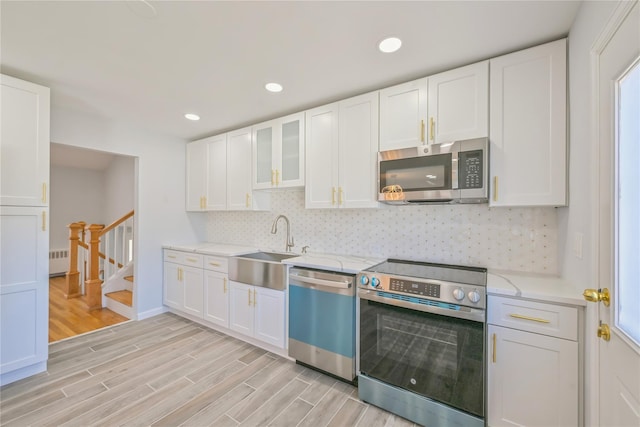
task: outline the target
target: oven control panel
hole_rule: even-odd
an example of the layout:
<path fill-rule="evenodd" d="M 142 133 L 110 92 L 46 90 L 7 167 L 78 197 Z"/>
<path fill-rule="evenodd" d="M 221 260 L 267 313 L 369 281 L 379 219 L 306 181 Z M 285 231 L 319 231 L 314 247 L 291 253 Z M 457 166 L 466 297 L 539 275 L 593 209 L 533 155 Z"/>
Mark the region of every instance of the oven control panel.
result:
<path fill-rule="evenodd" d="M 363 289 L 426 299 L 473 307 L 482 308 L 486 308 L 486 288 L 482 286 L 477 286 L 444 281 L 420 279 L 398 276 L 391 276 L 383 273 L 369 272 L 364 271 L 358 274 L 357 281 L 358 287 Z"/>

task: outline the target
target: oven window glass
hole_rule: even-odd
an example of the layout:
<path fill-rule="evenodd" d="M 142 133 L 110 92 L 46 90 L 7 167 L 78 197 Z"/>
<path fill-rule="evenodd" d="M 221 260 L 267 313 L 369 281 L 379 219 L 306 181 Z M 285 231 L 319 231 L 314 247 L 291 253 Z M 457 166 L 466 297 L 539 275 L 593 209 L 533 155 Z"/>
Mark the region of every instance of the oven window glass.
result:
<path fill-rule="evenodd" d="M 405 192 L 410 191 L 447 190 L 451 189 L 451 153 L 440 155 L 426 156 L 392 160 L 385 160 L 380 163 L 380 176 L 381 188 L 392 185 L 399 185 Z"/>
<path fill-rule="evenodd" d="M 389 384 L 411 391 L 474 415 L 484 417 L 484 323 L 427 313 L 360 299 L 360 369 L 361 373 Z"/>

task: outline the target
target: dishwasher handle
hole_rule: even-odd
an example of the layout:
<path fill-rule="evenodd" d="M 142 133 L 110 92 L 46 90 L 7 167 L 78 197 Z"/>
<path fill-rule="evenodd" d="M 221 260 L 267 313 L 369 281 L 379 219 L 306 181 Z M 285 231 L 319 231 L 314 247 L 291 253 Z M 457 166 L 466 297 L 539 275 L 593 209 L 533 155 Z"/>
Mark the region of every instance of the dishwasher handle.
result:
<path fill-rule="evenodd" d="M 340 289 L 347 289 L 351 288 L 352 281 L 338 281 L 322 279 L 305 276 L 300 275 L 296 274 L 289 274 L 289 278 L 301 282 L 302 284 L 306 284 L 323 286 Z"/>

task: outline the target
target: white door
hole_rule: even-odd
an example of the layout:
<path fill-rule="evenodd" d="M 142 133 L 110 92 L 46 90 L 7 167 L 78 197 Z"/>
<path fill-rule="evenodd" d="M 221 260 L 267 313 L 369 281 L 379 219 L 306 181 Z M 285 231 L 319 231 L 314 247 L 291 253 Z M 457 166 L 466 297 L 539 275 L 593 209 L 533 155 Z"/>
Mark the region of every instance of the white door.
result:
<path fill-rule="evenodd" d="M 586 333 L 595 334 L 598 327 L 602 339 L 598 340 L 599 370 L 598 374 L 599 394 L 591 403 L 599 402 L 599 426 L 640 426 L 640 288 L 638 279 L 640 275 L 640 176 L 638 168 L 640 156 L 640 41 L 639 33 L 640 4 L 635 3 L 622 3 L 594 47 L 598 107 L 596 146 L 598 151 L 594 153 L 599 164 L 597 209 L 598 227 L 598 286 L 600 290 L 609 289 L 610 303 L 598 302 L 598 325 L 590 324 Z"/>
<path fill-rule="evenodd" d="M 280 348 L 285 348 L 285 292 L 260 287 L 256 287 L 253 295 L 254 299 L 255 317 L 255 338 Z"/>
<path fill-rule="evenodd" d="M 183 299 L 184 303 L 183 307 L 184 311 L 197 317 L 202 317 L 203 309 L 203 270 L 199 268 L 185 266 L 182 267 L 183 283 L 183 289 L 184 295 Z"/>
<path fill-rule="evenodd" d="M 229 298 L 227 274 L 214 271 L 205 270 L 204 277 L 204 311 L 203 315 L 204 319 L 208 321 L 227 328 L 229 324 Z"/>
<path fill-rule="evenodd" d="M 252 206 L 251 194 L 252 192 L 252 160 L 251 127 L 246 128 L 227 133 L 227 209 L 232 210 L 250 210 Z"/>
<path fill-rule="evenodd" d="M 275 186 L 275 169 L 273 160 L 274 144 L 274 126 L 277 121 L 270 121 L 265 123 L 253 126 L 252 131 L 253 178 L 253 189 L 263 189 Z"/>
<path fill-rule="evenodd" d="M 380 136 L 379 151 L 392 150 L 419 146 L 427 143 L 425 132 L 427 115 L 427 79 L 424 78 L 380 90 Z"/>
<path fill-rule="evenodd" d="M 305 208 L 330 208 L 337 207 L 338 143 L 339 138 L 338 131 L 338 103 L 320 107 L 306 111 L 306 175 L 305 198 Z"/>
<path fill-rule="evenodd" d="M 298 113 L 279 120 L 279 136 L 280 144 L 276 147 L 275 156 L 279 165 L 276 171 L 276 185 L 279 187 L 289 187 L 304 186 L 304 113 Z"/>
<path fill-rule="evenodd" d="M 254 287 L 252 286 L 232 281 L 229 281 L 229 328 L 239 332 L 248 336 L 253 336 L 254 332 Z"/>
<path fill-rule="evenodd" d="M 186 149 L 186 211 L 202 211 L 205 207 L 205 201 L 207 174 L 207 143 L 204 141 L 197 141 L 187 144 Z"/>
<path fill-rule="evenodd" d="M 206 139 L 207 143 L 207 153 L 208 157 L 207 166 L 207 177 L 205 206 L 206 210 L 225 210 L 227 205 L 227 148 L 226 133 Z"/>
<path fill-rule="evenodd" d="M 164 275 L 163 279 L 164 287 L 164 295 L 163 302 L 166 306 L 178 309 L 182 309 L 184 301 L 183 298 L 183 294 L 181 278 L 182 272 L 180 265 L 168 262 L 164 262 Z"/>

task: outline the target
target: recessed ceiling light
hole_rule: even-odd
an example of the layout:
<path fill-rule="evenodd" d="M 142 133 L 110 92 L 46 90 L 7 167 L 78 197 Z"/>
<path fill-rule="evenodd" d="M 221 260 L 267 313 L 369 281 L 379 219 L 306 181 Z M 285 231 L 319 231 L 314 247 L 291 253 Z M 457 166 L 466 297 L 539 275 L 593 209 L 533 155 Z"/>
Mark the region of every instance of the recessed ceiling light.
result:
<path fill-rule="evenodd" d="M 391 53 L 396 51 L 401 48 L 402 42 L 399 38 L 394 37 L 390 37 L 381 41 L 378 46 L 380 51 L 384 53 Z"/>
<path fill-rule="evenodd" d="M 200 116 L 190 113 L 188 113 L 184 115 L 185 118 L 189 120 L 195 121 L 200 120 Z"/>
<path fill-rule="evenodd" d="M 265 86 L 266 90 L 270 91 L 271 92 L 281 92 L 283 89 L 282 85 L 273 82 L 271 83 L 267 83 Z"/>

